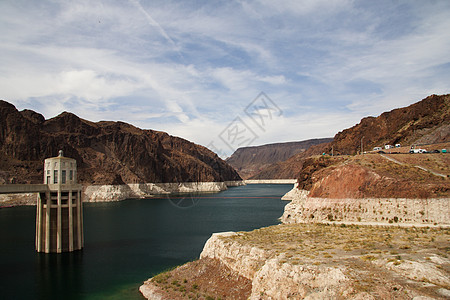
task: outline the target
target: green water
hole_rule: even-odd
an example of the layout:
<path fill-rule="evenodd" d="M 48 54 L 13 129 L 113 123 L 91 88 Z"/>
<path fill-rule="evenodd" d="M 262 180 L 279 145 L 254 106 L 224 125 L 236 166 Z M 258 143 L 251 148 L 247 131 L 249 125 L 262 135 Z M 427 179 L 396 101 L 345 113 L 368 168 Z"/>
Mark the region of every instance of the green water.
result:
<path fill-rule="evenodd" d="M 171 199 L 152 199 L 128 200 L 119 202 L 84 204 L 85 248 L 81 251 L 62 254 L 37 254 L 34 248 L 35 222 L 35 207 L 0 208 L 0 299 L 143 299 L 138 290 L 143 281 L 164 270 L 198 258 L 204 244 L 213 232 L 250 230 L 279 223 L 278 219 L 281 215 L 286 202 L 280 200 L 281 196 L 293 187 L 291 185 L 249 185 L 241 187 L 234 187 L 222 192 L 194 197 L 175 197 Z"/>

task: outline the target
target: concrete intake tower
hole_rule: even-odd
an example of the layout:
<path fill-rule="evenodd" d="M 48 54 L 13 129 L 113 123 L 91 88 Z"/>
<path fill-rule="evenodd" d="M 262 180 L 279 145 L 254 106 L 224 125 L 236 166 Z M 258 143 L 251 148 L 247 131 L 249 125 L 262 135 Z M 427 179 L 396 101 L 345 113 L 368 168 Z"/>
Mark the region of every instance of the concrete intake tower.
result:
<path fill-rule="evenodd" d="M 69 158 L 63 156 L 63 152 L 59 150 L 59 156 L 51 158 L 45 159 L 44 166 L 44 182 L 48 187 L 47 191 L 42 191 L 38 193 L 36 220 L 36 248 L 37 252 L 54 253 L 69 252 L 82 249 L 84 244 L 83 231 L 83 212 L 81 194 L 82 186 L 76 182 L 77 172 L 76 160 Z"/>

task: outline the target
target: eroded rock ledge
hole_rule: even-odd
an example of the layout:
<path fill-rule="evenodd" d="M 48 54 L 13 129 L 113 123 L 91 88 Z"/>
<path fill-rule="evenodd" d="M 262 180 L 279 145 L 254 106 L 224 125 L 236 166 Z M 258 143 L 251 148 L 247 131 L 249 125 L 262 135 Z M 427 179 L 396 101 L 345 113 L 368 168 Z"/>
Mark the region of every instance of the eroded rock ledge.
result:
<path fill-rule="evenodd" d="M 448 299 L 450 295 L 450 263 L 448 250 L 450 245 L 450 226 L 449 199 L 400 199 L 396 198 L 340 199 L 310 198 L 307 191 L 295 187 L 282 198 L 293 201 L 288 204 L 282 217 L 283 224 L 246 232 L 214 233 L 206 243 L 196 266 L 186 267 L 185 276 L 202 268 L 215 268 L 219 279 L 232 273 L 251 281 L 251 290 L 236 280 L 234 286 L 247 296 L 235 299 L 413 299 Z M 154 279 L 149 279 L 140 289 L 144 295 L 152 295 L 147 299 L 205 299 L 209 297 L 228 298 L 227 294 L 217 294 L 207 281 L 197 291 L 187 289 L 184 294 L 176 297 L 170 285 L 162 289 Z M 214 267 L 211 261 L 215 261 L 221 267 Z M 169 271 L 165 276 L 173 276 Z M 358 225 L 345 225 L 352 222 Z"/>
<path fill-rule="evenodd" d="M 232 277 L 239 278 L 243 277 L 251 281 L 251 288 L 235 280 L 234 289 L 242 289 L 241 297 L 231 297 L 231 299 L 414 299 L 447 299 L 450 295 L 450 282 L 449 278 L 450 262 L 448 256 L 450 229 L 430 228 L 412 228 L 364 226 L 347 226 L 324 224 L 283 224 L 246 232 L 230 232 L 213 234 L 205 245 L 200 258 L 195 266 L 190 263 L 146 281 L 140 290 L 149 299 L 203 299 L 218 297 L 226 299 L 231 296 L 226 293 L 215 293 L 214 283 L 210 289 L 210 282 Z M 192 277 L 193 282 L 177 285 L 170 284 L 170 280 L 161 285 L 161 278 L 190 278 L 188 274 L 198 274 L 203 268 L 215 268 L 216 272 L 210 272 L 206 281 L 204 277 Z M 181 271 L 182 277 L 176 277 Z"/>

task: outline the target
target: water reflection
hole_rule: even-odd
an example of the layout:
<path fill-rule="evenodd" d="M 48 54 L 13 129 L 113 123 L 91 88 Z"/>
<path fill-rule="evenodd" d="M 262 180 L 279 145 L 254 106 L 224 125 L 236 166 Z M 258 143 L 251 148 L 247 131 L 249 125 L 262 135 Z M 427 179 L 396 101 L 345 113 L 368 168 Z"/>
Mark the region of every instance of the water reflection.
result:
<path fill-rule="evenodd" d="M 104 299 L 143 299 L 137 288 L 148 278 L 168 268 L 197 258 L 207 240 L 213 232 L 249 230 L 278 223 L 285 203 L 279 198 L 293 186 L 252 185 L 231 188 L 223 192 L 188 198 L 184 194 L 181 199 L 186 201 L 171 203 L 166 199 L 139 199 L 108 203 L 87 203 L 84 208 L 85 246 L 82 251 L 59 254 L 36 253 L 34 244 L 36 207 L 19 207 L 0 210 L 0 282 L 0 299 L 87 299 L 91 300 Z"/>
<path fill-rule="evenodd" d="M 64 299 L 79 299 L 81 291 L 83 291 L 82 284 L 83 252 L 82 250 L 69 253 L 56 254 L 36 253 L 36 270 L 37 292 L 38 299 L 61 299 L 61 295 L 65 295 Z"/>

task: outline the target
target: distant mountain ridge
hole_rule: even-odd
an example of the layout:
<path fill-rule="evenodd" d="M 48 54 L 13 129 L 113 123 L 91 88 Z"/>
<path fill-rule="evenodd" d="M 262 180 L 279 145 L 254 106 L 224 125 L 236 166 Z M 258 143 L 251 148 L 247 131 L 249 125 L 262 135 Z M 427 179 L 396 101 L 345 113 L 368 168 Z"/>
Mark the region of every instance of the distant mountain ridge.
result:
<path fill-rule="evenodd" d="M 237 172 L 210 150 L 181 138 L 172 136 L 164 132 L 140 129 L 127 123 L 107 121 L 93 122 L 82 119 L 71 113 L 66 112 L 47 120 L 40 114 L 30 110 L 19 111 L 10 103 L 0 99 L 0 183 L 14 182 L 19 183 L 42 183 L 43 160 L 48 157 L 56 156 L 61 148 L 66 156 L 76 158 L 78 166 L 78 179 L 81 183 L 90 184 L 158 183 L 163 182 L 213 182 L 241 180 Z"/>
<path fill-rule="evenodd" d="M 287 160 L 289 158 L 294 155 L 305 151 L 315 145 L 332 141 L 332 138 L 322 138 L 320 139 L 311 139 L 303 141 L 291 142 L 268 144 L 259 146 L 243 147 L 236 150 L 226 161 L 237 170 L 241 177 L 245 179 L 253 176 L 272 164 Z"/>

